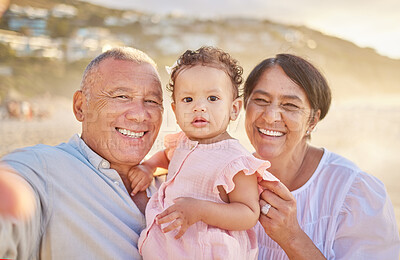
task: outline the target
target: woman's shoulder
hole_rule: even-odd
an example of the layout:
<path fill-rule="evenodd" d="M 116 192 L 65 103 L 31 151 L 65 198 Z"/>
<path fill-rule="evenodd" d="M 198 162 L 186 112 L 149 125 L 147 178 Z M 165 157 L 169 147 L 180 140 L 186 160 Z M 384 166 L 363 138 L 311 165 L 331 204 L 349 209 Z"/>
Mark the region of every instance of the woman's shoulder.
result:
<path fill-rule="evenodd" d="M 328 150 L 324 149 L 324 155 L 321 160 L 321 164 L 319 168 L 319 177 L 320 181 L 325 183 L 325 185 L 331 187 L 327 189 L 333 189 L 347 197 L 352 196 L 352 194 L 360 193 L 363 194 L 372 193 L 387 194 L 383 183 L 376 177 L 362 170 L 352 161 L 338 154 L 331 152 Z"/>

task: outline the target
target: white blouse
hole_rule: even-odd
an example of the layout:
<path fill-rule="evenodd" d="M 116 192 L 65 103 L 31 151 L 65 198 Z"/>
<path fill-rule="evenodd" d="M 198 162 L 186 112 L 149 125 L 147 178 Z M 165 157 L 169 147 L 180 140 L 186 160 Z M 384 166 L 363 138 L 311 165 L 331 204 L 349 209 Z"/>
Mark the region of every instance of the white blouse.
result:
<path fill-rule="evenodd" d="M 362 171 L 352 162 L 325 149 L 322 159 L 312 177 L 300 188 L 292 192 L 297 202 L 297 218 L 301 227 L 327 259 L 399 259 L 400 245 L 399 233 L 392 204 L 383 184 L 376 178 Z M 289 259 L 285 253 L 278 244 L 268 237 L 259 222 L 255 228 L 257 233 L 259 246 L 259 259 Z"/>

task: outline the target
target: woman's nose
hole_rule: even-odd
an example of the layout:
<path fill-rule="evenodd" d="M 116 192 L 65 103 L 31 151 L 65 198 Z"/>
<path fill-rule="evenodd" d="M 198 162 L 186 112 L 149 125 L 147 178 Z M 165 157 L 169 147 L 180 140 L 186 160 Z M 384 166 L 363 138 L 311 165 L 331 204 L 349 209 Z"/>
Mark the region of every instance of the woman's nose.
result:
<path fill-rule="evenodd" d="M 275 105 L 270 105 L 265 107 L 263 115 L 264 119 L 268 122 L 271 123 L 282 120 L 282 112 L 280 107 Z"/>

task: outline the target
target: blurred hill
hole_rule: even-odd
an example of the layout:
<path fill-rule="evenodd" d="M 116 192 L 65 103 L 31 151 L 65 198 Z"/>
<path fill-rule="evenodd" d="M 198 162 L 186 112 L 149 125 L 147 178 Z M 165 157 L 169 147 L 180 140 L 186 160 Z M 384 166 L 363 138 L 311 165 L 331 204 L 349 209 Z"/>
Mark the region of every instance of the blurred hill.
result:
<path fill-rule="evenodd" d="M 382 94 L 387 95 L 400 92 L 400 60 L 394 60 L 377 54 L 372 48 L 361 48 L 350 42 L 306 28 L 274 23 L 267 20 L 232 18 L 209 20 L 191 18 L 173 14 L 165 16 L 141 13 L 130 10 L 120 10 L 112 9 L 74 0 L 12 0 L 10 5 L 29 6 L 36 8 L 49 9 L 60 3 L 75 6 L 78 10 L 77 16 L 71 19 L 53 19 L 48 22 L 47 29 L 55 28 L 58 23 L 68 24 L 68 32 L 61 36 L 54 33 L 49 35 L 54 38 L 66 40 L 83 27 L 91 28 L 100 27 L 119 37 L 124 37 L 124 44 L 138 48 L 149 53 L 159 65 L 161 75 L 165 84 L 169 81 L 163 66 L 172 64 L 181 53 L 187 49 L 195 49 L 203 45 L 214 45 L 226 50 L 239 60 L 245 70 L 245 76 L 260 61 L 277 53 L 286 52 L 296 54 L 306 58 L 319 67 L 324 73 L 332 87 L 335 98 L 360 97 Z M 0 50 L 4 53 L 8 51 L 9 55 L 0 55 L 0 66 L 12 68 L 12 76 L 0 74 L 0 97 L 6 95 L 11 89 L 30 97 L 45 93 L 70 97 L 78 87 L 82 73 L 89 60 L 102 51 L 93 54 L 80 60 L 57 59 L 25 57 L 18 57 L 4 44 L 0 44 Z"/>

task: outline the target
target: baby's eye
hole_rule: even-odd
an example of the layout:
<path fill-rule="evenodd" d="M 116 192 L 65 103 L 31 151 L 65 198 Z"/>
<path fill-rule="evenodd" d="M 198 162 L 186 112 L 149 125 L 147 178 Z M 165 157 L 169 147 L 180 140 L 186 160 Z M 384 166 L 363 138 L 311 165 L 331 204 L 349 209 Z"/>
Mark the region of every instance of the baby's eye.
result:
<path fill-rule="evenodd" d="M 210 96 L 206 99 L 209 101 L 215 101 L 219 100 L 219 98 L 215 96 Z"/>
<path fill-rule="evenodd" d="M 188 103 L 193 101 L 194 100 L 190 97 L 186 97 L 182 99 L 184 101 L 182 102 Z"/>

